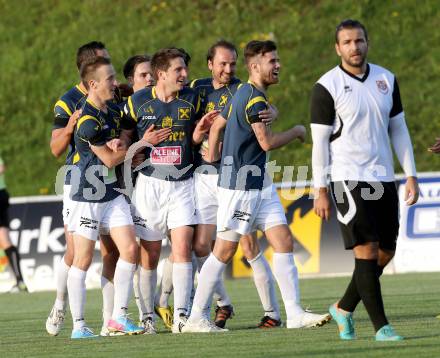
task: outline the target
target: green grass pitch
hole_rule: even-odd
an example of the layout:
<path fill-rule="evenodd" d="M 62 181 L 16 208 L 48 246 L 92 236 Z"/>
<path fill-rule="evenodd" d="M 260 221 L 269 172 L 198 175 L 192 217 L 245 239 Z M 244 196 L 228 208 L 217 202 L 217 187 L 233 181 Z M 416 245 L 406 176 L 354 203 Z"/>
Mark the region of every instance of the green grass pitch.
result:
<path fill-rule="evenodd" d="M 49 337 L 45 330 L 45 321 L 54 299 L 54 292 L 26 294 L 0 294 L 0 357 L 43 357 L 47 356 L 70 357 L 238 357 L 331 357 L 440 357 L 440 319 L 435 318 L 440 312 L 440 296 L 439 273 L 385 276 L 381 279 L 386 311 L 390 321 L 399 333 L 406 337 L 405 341 L 377 343 L 373 338 L 373 330 L 363 306 L 359 305 L 355 315 L 355 322 L 358 339 L 349 343 L 338 340 L 336 324 L 332 322 L 321 328 L 297 330 L 277 329 L 268 331 L 248 328 L 257 324 L 263 313 L 252 280 L 227 280 L 226 285 L 234 304 L 236 316 L 228 322 L 229 333 L 222 334 L 186 334 L 174 335 L 165 331 L 162 323 L 158 322 L 159 334 L 155 336 L 137 336 L 102 338 L 92 340 L 70 341 L 71 319 L 68 312 L 65 326 L 59 337 Z M 344 278 L 301 279 L 302 304 L 317 312 L 322 312 L 341 295 L 349 280 Z M 87 293 L 86 319 L 95 332 L 99 332 L 101 325 L 100 317 L 101 297 L 99 289 Z M 137 317 L 135 305 L 131 304 L 130 311 Z"/>

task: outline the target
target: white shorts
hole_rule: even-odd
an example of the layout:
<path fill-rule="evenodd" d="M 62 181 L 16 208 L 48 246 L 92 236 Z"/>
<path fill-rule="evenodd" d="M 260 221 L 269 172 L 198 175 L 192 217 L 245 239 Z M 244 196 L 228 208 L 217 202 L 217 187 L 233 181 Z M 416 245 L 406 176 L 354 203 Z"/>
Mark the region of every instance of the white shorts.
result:
<path fill-rule="evenodd" d="M 70 197 L 71 185 L 64 184 L 63 189 L 63 206 L 62 210 L 63 222 L 64 226 L 67 226 L 67 230 L 70 231 L 69 228 L 69 220 L 71 216 L 72 204 L 73 202 Z"/>
<path fill-rule="evenodd" d="M 133 217 L 137 236 L 146 241 L 159 241 L 166 238 L 169 230 L 184 226 L 193 225 L 197 224 L 197 219 L 195 211 L 194 188 L 194 182 L 193 178 L 182 181 L 167 181 L 139 174 L 133 194 L 132 201 L 136 209 L 136 213 Z"/>
<path fill-rule="evenodd" d="M 217 200 L 218 190 L 217 184 L 218 178 L 218 174 L 206 174 L 194 173 L 195 195 L 195 200 L 197 219 L 197 224 L 206 224 L 217 225 L 218 198 Z"/>
<path fill-rule="evenodd" d="M 132 225 L 133 223 L 129 205 L 122 194 L 112 200 L 107 202 L 97 203 L 84 202 L 76 201 L 72 201 L 72 207 L 69 224 L 70 225 L 69 230 L 88 239 L 95 241 L 98 239 L 99 234 L 108 234 L 111 228 Z"/>
<path fill-rule="evenodd" d="M 274 185 L 271 185 L 260 191 L 255 190 L 245 191 L 225 189 L 220 187 L 218 189 L 218 199 L 219 205 L 217 219 L 217 232 L 222 232 L 230 230 L 243 235 L 250 234 L 258 229 L 264 232 L 272 227 L 284 224 L 287 224 L 285 213 L 280 201 Z"/>

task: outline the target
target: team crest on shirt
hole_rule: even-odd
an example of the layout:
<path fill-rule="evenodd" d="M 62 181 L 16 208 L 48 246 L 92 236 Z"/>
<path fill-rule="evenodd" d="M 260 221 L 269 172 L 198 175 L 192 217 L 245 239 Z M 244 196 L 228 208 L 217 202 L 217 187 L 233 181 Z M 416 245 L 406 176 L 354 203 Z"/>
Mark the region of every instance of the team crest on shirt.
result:
<path fill-rule="evenodd" d="M 179 107 L 178 110 L 178 120 L 188 120 L 190 119 L 191 109 L 190 107 Z"/>
<path fill-rule="evenodd" d="M 219 101 L 219 106 L 221 107 L 225 106 L 228 100 L 228 96 L 226 95 L 222 95 Z"/>
<path fill-rule="evenodd" d="M 383 94 L 387 94 L 388 92 L 388 87 L 386 81 L 382 80 L 377 80 L 376 83 L 379 91 Z"/>
<path fill-rule="evenodd" d="M 162 120 L 162 128 L 171 128 L 173 125 L 173 121 L 172 117 L 168 116 L 165 116 Z"/>
<path fill-rule="evenodd" d="M 213 111 L 215 108 L 215 106 L 214 102 L 211 101 L 207 104 L 206 109 L 206 113 Z"/>

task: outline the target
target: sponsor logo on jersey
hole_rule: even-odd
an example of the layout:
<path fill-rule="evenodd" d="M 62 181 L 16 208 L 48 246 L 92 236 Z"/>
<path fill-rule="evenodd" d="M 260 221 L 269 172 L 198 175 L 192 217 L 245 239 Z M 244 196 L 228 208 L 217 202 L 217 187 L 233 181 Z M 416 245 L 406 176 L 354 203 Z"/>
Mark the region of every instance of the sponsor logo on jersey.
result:
<path fill-rule="evenodd" d="M 344 89 L 345 93 L 352 92 L 352 90 L 350 86 L 346 85 L 345 84 Z"/>
<path fill-rule="evenodd" d="M 182 164 L 182 146 L 167 146 L 165 147 L 158 147 L 154 148 L 151 152 L 151 163 L 155 165 L 178 165 Z"/>
<path fill-rule="evenodd" d="M 251 215 L 250 213 L 242 212 L 244 211 L 235 210 L 233 215 L 232 218 L 233 219 L 241 221 L 249 222 L 250 220 Z"/>
<path fill-rule="evenodd" d="M 172 117 L 168 116 L 165 116 L 162 120 L 162 128 L 171 128 L 173 125 L 173 121 Z"/>
<path fill-rule="evenodd" d="M 376 83 L 379 91 L 383 94 L 387 94 L 388 92 L 388 87 L 386 81 L 382 80 L 376 80 Z"/>
<path fill-rule="evenodd" d="M 228 96 L 226 95 L 222 95 L 219 101 L 219 106 L 221 107 L 225 106 L 228 100 Z"/>
<path fill-rule="evenodd" d="M 144 112 L 147 113 L 153 114 L 154 112 L 154 111 L 151 105 L 144 109 Z"/>
<path fill-rule="evenodd" d="M 179 108 L 178 109 L 178 120 L 188 120 L 190 119 L 191 109 L 190 107 L 181 107 Z"/>
<path fill-rule="evenodd" d="M 144 115 L 143 117 L 142 115 L 142 120 L 155 120 L 156 118 L 156 116 L 154 115 Z"/>
<path fill-rule="evenodd" d="M 211 101 L 207 104 L 206 109 L 206 113 L 213 111 L 215 108 L 215 103 Z"/>

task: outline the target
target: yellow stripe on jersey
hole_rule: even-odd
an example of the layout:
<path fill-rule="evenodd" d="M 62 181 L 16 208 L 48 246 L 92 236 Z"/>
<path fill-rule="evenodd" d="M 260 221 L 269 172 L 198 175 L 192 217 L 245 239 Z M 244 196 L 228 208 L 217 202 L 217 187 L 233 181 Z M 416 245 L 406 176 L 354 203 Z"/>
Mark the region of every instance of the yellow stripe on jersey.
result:
<path fill-rule="evenodd" d="M 193 88 L 194 88 L 194 86 L 196 82 L 198 79 L 195 79 L 190 83 L 190 87 Z"/>
<path fill-rule="evenodd" d="M 83 122 L 84 123 L 86 120 L 90 119 L 95 121 L 100 125 L 98 126 L 102 127 L 101 122 L 97 119 L 95 117 L 88 115 L 84 115 L 86 116 L 81 117 L 78 122 L 77 125 L 77 131 Z"/>
<path fill-rule="evenodd" d="M 246 106 L 246 110 L 247 110 L 255 104 L 259 102 L 263 102 L 267 104 L 267 103 L 266 99 L 262 96 L 258 96 L 250 100 Z"/>
<path fill-rule="evenodd" d="M 152 96 L 155 100 L 157 98 L 156 93 L 156 87 L 155 85 L 152 89 Z"/>
<path fill-rule="evenodd" d="M 74 86 L 85 96 L 87 95 L 87 92 L 85 92 L 81 89 L 79 85 Z"/>
<path fill-rule="evenodd" d="M 72 113 L 68 106 L 67 105 L 63 100 L 58 100 L 55 105 L 54 107 L 60 106 L 58 107 L 61 107 L 70 117 L 72 114 Z"/>
<path fill-rule="evenodd" d="M 97 107 L 98 106 L 94 104 L 90 99 L 86 99 L 86 102 L 91 105 L 91 106 L 99 111 L 101 110 Z"/>
<path fill-rule="evenodd" d="M 199 94 L 198 96 L 197 103 L 195 111 L 197 113 L 199 112 L 201 104 L 201 99 Z"/>
<path fill-rule="evenodd" d="M 79 152 L 76 152 L 73 158 L 73 164 L 77 163 L 80 159 L 80 155 Z"/>
<path fill-rule="evenodd" d="M 134 110 L 132 101 L 132 97 L 130 96 L 128 99 L 127 103 L 128 103 L 129 108 L 131 117 L 137 122 L 137 119 L 134 113 Z"/>

